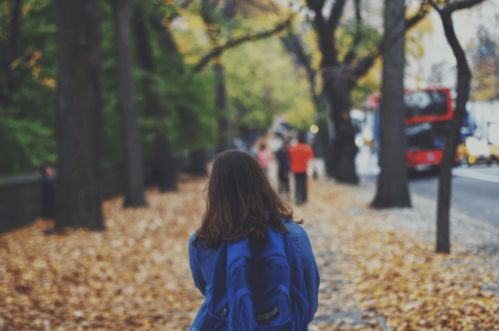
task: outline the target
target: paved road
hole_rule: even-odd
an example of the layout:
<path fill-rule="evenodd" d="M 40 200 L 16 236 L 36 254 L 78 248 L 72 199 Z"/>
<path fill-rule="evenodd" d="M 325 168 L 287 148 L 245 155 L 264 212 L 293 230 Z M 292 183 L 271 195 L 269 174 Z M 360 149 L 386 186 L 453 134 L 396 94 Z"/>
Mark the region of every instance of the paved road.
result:
<path fill-rule="evenodd" d="M 486 166 L 469 167 L 456 168 L 453 172 L 452 207 L 463 213 L 488 222 L 499 228 L 499 166 L 488 167 Z M 417 176 L 410 179 L 410 187 L 411 191 L 436 200 L 437 196 L 438 175 L 425 173 Z"/>

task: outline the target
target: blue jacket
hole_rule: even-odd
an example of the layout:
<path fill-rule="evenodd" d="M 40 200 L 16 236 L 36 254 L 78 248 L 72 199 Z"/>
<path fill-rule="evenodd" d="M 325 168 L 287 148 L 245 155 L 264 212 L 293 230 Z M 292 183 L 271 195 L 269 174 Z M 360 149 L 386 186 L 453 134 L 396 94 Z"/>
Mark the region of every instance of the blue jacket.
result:
<path fill-rule="evenodd" d="M 320 279 L 315 259 L 308 236 L 303 228 L 299 225 L 292 222 L 286 221 L 285 225 L 288 230 L 288 234 L 292 240 L 296 254 L 301 257 L 300 261 L 302 262 L 300 266 L 304 274 L 307 289 L 308 301 L 311 305 L 310 309 L 313 315 L 317 310 L 318 304 L 318 291 Z M 205 297 L 205 299 L 197 315 L 200 316 L 200 312 L 204 311 L 210 301 L 211 289 L 213 285 L 214 264 L 217 249 L 207 247 L 201 244 L 195 244 L 195 235 L 192 235 L 189 241 L 189 260 L 192 275 L 195 285 Z M 192 330 L 197 330 L 196 326 L 198 322 L 196 317 L 193 323 Z"/>

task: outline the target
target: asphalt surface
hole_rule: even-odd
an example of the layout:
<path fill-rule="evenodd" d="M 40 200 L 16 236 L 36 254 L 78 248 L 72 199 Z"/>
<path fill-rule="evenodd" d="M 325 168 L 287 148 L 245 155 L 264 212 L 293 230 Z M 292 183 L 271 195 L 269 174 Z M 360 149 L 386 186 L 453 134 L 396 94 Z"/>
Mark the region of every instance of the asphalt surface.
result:
<path fill-rule="evenodd" d="M 490 167 L 477 165 L 472 167 L 462 167 L 453 169 L 452 194 L 452 208 L 458 211 L 477 219 L 483 220 L 499 228 L 499 166 L 495 165 Z M 410 188 L 412 192 L 422 195 L 431 199 L 437 199 L 438 181 L 438 174 L 428 172 L 419 174 L 410 178 Z"/>

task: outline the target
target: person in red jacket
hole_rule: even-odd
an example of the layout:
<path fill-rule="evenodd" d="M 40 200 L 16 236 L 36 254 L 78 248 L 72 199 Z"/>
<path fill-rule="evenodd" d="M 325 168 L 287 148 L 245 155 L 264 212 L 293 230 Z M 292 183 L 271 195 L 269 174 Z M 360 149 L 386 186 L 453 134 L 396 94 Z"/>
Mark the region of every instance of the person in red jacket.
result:
<path fill-rule="evenodd" d="M 308 196 L 307 191 L 307 170 L 309 161 L 314 158 L 313 152 L 310 146 L 306 142 L 306 135 L 302 133 L 298 135 L 298 143 L 292 146 L 289 150 L 289 155 L 291 167 L 291 171 L 293 172 L 295 180 L 295 196 L 296 204 L 301 204 L 307 201 Z"/>

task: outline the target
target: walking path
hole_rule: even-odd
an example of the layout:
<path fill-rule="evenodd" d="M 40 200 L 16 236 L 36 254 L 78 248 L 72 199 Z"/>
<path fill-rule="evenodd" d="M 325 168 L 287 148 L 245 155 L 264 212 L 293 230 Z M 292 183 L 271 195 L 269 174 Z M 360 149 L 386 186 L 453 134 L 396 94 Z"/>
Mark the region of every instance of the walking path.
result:
<path fill-rule="evenodd" d="M 183 179 L 178 193 L 161 194 L 155 191 L 147 192 L 148 208 L 122 210 L 122 199 L 109 200 L 104 206 L 108 230 L 103 233 L 91 233 L 80 230 L 63 236 L 45 237 L 41 231 L 49 225 L 41 222 L 0 237 L 0 330 L 186 330 L 202 299 L 192 282 L 187 260 L 187 237 L 198 227 L 204 208 L 205 179 Z M 349 187 L 327 182 L 311 182 L 311 200 L 305 205 L 295 208 L 296 219 L 303 218 L 318 260 L 322 280 L 320 290 L 320 306 L 310 330 L 419 330 L 430 329 L 435 330 L 498 329 L 499 303 L 496 285 L 499 281 L 497 271 L 498 251 L 481 249 L 476 245 L 480 240 L 468 243 L 464 232 L 474 231 L 481 234 L 484 242 L 497 243 L 488 230 L 465 220 L 453 222 L 455 247 L 451 256 L 434 255 L 431 228 L 434 208 L 416 198 L 414 210 L 374 211 L 366 207 L 373 191 L 369 186 Z M 457 230 L 462 226 L 468 226 L 465 231 Z"/>
<path fill-rule="evenodd" d="M 468 329 L 470 325 L 481 325 L 480 329 L 494 330 L 498 328 L 499 296 L 499 253 L 497 249 L 499 234 L 495 228 L 486 223 L 471 219 L 458 213 L 452 212 L 453 240 L 453 254 L 447 257 L 433 254 L 435 202 L 413 195 L 414 208 L 377 211 L 367 207 L 374 194 L 374 188 L 371 182 L 362 183 L 359 187 L 342 186 L 331 183 L 312 182 L 312 199 L 305 207 L 297 209 L 297 214 L 305 216 L 308 221 L 305 225 L 311 236 L 321 265 L 321 275 L 326 284 L 321 289 L 321 307 L 314 323 L 318 330 L 385 329 Z"/>

